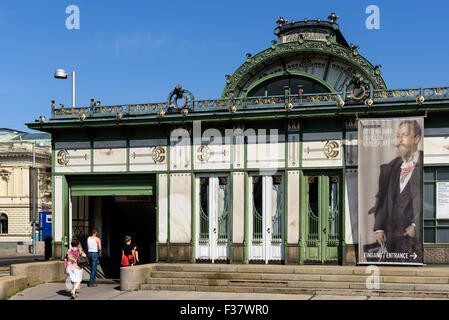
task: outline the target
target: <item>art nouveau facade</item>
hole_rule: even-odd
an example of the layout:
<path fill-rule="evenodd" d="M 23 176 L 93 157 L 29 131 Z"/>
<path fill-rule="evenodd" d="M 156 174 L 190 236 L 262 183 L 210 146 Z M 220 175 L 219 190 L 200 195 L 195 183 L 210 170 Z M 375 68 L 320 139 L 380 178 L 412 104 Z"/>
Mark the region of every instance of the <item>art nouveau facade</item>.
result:
<path fill-rule="evenodd" d="M 445 174 L 449 159 L 449 125 L 449 88 L 387 90 L 378 65 L 374 66 L 359 54 L 357 46 L 348 45 L 340 31 L 335 16 L 331 15 L 328 21 L 312 21 L 288 22 L 280 18 L 275 33 L 279 38 L 269 48 L 253 56 L 248 54 L 245 63 L 232 75 L 228 75 L 221 99 L 196 100 L 191 92 L 177 86 L 165 102 L 136 105 L 101 106 L 94 100 L 89 107 L 69 109 L 52 108 L 52 118 L 47 122 L 27 123 L 30 128 L 52 133 L 52 146 L 54 234 L 54 256 L 60 258 L 72 237 L 84 238 L 91 227 L 99 227 L 105 248 L 105 255 L 115 259 L 125 233 L 132 234 L 147 257 L 146 261 L 176 261 L 218 263 L 351 264 L 357 263 L 357 118 L 362 117 L 386 117 L 413 115 L 426 115 L 425 145 L 426 187 L 425 231 L 427 244 L 425 250 L 427 263 L 448 263 L 449 259 L 447 228 L 435 215 L 435 181 L 449 179 Z"/>

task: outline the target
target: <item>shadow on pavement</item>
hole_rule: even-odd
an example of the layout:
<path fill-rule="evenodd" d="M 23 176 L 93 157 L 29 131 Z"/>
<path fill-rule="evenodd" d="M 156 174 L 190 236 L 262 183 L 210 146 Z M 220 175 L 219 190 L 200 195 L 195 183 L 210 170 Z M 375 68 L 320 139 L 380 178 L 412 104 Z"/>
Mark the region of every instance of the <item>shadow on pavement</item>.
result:
<path fill-rule="evenodd" d="M 57 294 L 68 297 L 71 297 L 71 295 L 69 291 L 65 290 L 61 290 L 57 291 Z"/>

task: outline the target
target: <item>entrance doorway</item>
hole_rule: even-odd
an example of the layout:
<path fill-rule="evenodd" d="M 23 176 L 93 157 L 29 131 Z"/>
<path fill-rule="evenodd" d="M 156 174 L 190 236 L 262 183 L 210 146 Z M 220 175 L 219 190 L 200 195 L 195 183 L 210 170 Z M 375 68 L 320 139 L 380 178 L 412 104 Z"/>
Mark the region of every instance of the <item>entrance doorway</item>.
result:
<path fill-rule="evenodd" d="M 109 278 L 116 279 L 120 277 L 121 257 L 121 253 L 124 242 L 125 236 L 131 236 L 133 242 L 137 247 L 139 256 L 140 264 L 151 263 L 156 262 L 156 229 L 155 196 L 75 196 L 71 198 L 71 231 L 72 237 L 80 240 L 85 251 L 87 251 L 87 238 L 90 234 L 92 229 L 95 228 L 99 230 L 99 236 L 102 242 L 102 250 L 99 263 L 99 267 L 97 276 L 101 278 Z"/>
<path fill-rule="evenodd" d="M 341 174 L 338 172 L 305 172 L 302 185 L 303 193 L 302 191 L 301 230 L 305 245 L 305 255 L 303 258 L 305 264 L 338 264 L 341 260 L 342 215 L 342 201 Z"/>
<path fill-rule="evenodd" d="M 284 186 L 283 175 L 251 175 L 249 186 L 250 203 L 249 210 L 250 214 L 249 221 L 249 263 L 281 263 L 284 259 L 283 245 L 284 235 Z"/>
<path fill-rule="evenodd" d="M 98 229 L 102 244 L 102 250 L 99 262 L 98 276 L 108 278 L 120 278 L 121 254 L 125 236 L 129 235 L 138 248 L 140 263 L 150 263 L 156 260 L 156 208 L 154 192 L 155 175 L 129 175 L 76 175 L 68 177 L 69 187 L 69 217 L 68 236 L 70 240 L 75 236 L 80 240 L 85 250 L 87 245 L 86 240 L 93 228 Z"/>
<path fill-rule="evenodd" d="M 229 252 L 230 248 L 229 244 L 230 238 L 230 200 L 229 175 L 201 175 L 196 178 L 197 201 L 196 226 L 196 262 L 224 263 L 229 262 Z"/>

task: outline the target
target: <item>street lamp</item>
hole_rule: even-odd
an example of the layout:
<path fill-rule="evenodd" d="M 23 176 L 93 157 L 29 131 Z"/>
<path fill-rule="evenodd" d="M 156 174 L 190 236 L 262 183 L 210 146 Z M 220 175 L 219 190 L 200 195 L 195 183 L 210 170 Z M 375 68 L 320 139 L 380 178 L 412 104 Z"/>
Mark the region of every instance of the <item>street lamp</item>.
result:
<path fill-rule="evenodd" d="M 54 78 L 59 79 L 67 79 L 67 76 L 72 76 L 72 108 L 75 108 L 75 71 L 70 72 L 72 73 L 68 73 L 64 70 L 62 69 L 58 69 L 55 71 Z"/>

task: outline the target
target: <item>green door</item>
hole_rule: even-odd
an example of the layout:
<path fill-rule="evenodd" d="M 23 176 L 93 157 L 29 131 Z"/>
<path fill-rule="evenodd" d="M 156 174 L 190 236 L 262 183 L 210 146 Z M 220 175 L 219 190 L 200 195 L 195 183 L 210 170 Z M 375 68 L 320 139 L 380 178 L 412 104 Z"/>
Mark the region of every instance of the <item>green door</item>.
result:
<path fill-rule="evenodd" d="M 309 172 L 305 172 L 303 177 L 302 190 L 301 212 L 302 238 L 303 247 L 301 261 L 306 264 L 338 264 L 341 260 L 342 224 L 342 211 L 341 176 L 339 172 Z"/>

